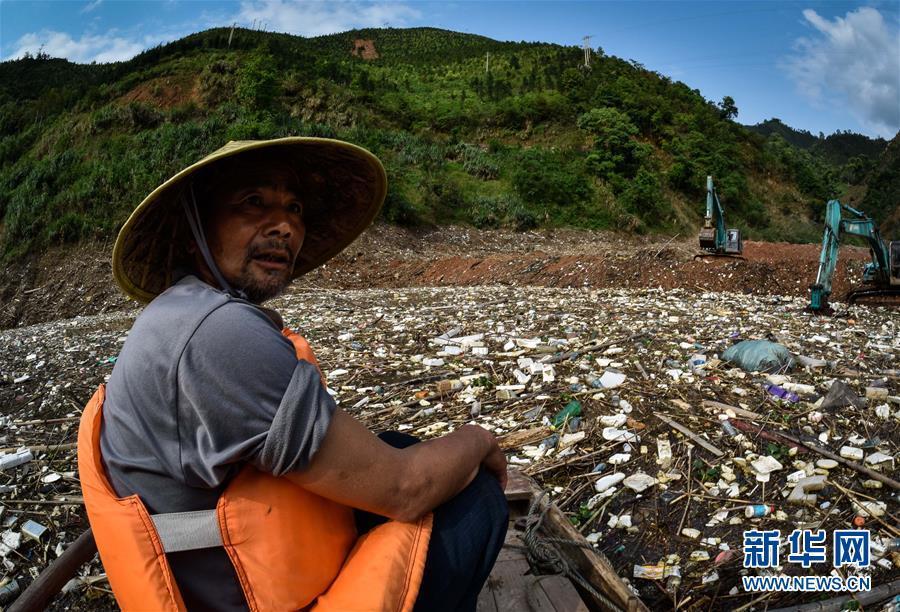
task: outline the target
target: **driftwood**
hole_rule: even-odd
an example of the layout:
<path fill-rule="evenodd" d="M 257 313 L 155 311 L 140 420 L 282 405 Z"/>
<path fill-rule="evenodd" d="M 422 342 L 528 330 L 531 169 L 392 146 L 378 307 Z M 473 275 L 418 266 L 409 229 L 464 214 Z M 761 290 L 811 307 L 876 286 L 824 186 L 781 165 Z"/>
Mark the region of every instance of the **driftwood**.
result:
<path fill-rule="evenodd" d="M 725 453 L 694 432 L 679 423 L 664 415 L 656 413 L 655 416 L 673 428 L 685 435 L 701 447 L 717 457 L 723 457 Z"/>
<path fill-rule="evenodd" d="M 804 445 L 796 443 L 778 432 L 771 432 L 758 426 L 736 419 L 733 419 L 729 422 L 737 429 L 761 438 L 774 442 L 787 445 L 787 446 L 797 448 L 799 452 L 810 452 L 810 449 Z"/>
<path fill-rule="evenodd" d="M 67 582 L 76 575 L 79 568 L 96 554 L 97 549 L 91 529 L 89 527 L 67 548 L 59 558 L 48 566 L 8 608 L 8 612 L 38 612 L 46 609 L 48 605 L 59 593 Z"/>
<path fill-rule="evenodd" d="M 77 447 L 77 443 L 62 443 L 64 444 L 46 445 L 25 445 L 34 454 L 44 452 L 62 451 L 75 449 Z M 15 452 L 19 447 L 9 447 L 0 449 L 0 452 Z"/>
<path fill-rule="evenodd" d="M 703 407 L 710 410 L 724 412 L 728 410 L 732 411 L 735 415 L 746 418 L 758 420 L 763 418 L 763 415 L 749 410 L 712 400 L 703 400 Z"/>

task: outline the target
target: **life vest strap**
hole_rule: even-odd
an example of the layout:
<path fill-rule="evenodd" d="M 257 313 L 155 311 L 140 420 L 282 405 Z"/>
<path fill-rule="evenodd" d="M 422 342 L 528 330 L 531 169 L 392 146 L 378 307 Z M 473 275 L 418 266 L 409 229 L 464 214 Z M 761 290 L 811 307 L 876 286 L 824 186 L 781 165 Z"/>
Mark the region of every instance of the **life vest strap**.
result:
<path fill-rule="evenodd" d="M 218 522 L 216 509 L 208 510 L 157 514 L 151 516 L 164 551 L 168 553 L 224 546 Z"/>

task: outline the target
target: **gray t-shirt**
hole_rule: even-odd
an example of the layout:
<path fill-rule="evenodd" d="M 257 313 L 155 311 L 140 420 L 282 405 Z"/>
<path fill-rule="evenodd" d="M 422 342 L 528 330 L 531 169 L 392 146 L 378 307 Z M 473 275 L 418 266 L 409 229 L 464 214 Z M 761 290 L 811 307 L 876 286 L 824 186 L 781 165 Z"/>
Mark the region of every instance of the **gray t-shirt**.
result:
<path fill-rule="evenodd" d="M 100 443 L 104 465 L 113 488 L 123 497 L 137 492 L 151 513 L 213 509 L 228 480 L 247 464 L 277 476 L 304 468 L 318 448 L 327 431 L 336 406 L 320 381 L 318 370 L 312 364 L 296 358 L 294 348 L 271 318 L 259 307 L 224 293 L 189 275 L 152 301 L 137 319 L 120 353 L 107 386 Z M 222 548 L 167 555 L 188 607 L 246 608 L 236 580 L 223 589 L 222 571 L 233 577 L 231 566 Z"/>

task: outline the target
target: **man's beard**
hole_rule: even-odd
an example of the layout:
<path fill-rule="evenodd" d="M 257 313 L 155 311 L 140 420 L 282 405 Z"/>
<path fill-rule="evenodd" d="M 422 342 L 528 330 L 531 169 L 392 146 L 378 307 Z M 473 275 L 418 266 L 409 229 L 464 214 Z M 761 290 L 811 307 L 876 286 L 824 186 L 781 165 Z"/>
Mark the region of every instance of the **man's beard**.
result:
<path fill-rule="evenodd" d="M 277 275 L 268 273 L 264 279 L 260 279 L 252 274 L 249 269 L 245 269 L 240 278 L 231 283 L 236 288 L 243 291 L 249 301 L 255 304 L 261 304 L 282 294 L 285 290 L 290 281 L 290 277 L 284 278 L 281 271 Z"/>
<path fill-rule="evenodd" d="M 290 253 L 290 248 L 281 241 L 272 240 L 262 245 L 257 245 L 248 253 L 241 271 L 240 277 L 235 279 L 228 279 L 232 286 L 244 292 L 250 302 L 257 304 L 261 304 L 280 295 L 284 292 L 291 280 L 293 269 L 292 262 L 286 270 L 279 270 L 263 271 L 262 277 L 253 273 L 252 268 L 254 255 L 267 250 L 283 250 Z"/>

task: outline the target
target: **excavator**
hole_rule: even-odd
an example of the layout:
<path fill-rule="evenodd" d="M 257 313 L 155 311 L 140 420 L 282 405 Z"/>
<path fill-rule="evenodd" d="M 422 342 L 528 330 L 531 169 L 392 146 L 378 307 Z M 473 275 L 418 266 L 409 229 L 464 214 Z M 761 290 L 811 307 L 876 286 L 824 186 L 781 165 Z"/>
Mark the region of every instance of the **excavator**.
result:
<path fill-rule="evenodd" d="M 881 237 L 877 226 L 874 221 L 862 212 L 832 199 L 827 203 L 823 241 L 816 283 L 810 286 L 811 297 L 810 308 L 813 312 L 829 312 L 828 300 L 831 293 L 832 279 L 837 263 L 841 238 L 847 236 L 860 236 L 868 242 L 872 261 L 864 266 L 862 286 L 847 293 L 847 302 L 852 303 L 863 298 L 883 296 L 900 296 L 900 240 L 891 241 L 888 245 Z"/>
<path fill-rule="evenodd" d="M 698 257 L 708 254 L 723 256 L 740 257 L 742 252 L 742 240 L 740 230 L 732 228 L 726 229 L 724 218 L 724 212 L 714 188 L 712 176 L 707 176 L 706 214 L 703 228 L 701 228 L 699 238 L 700 248 L 706 252 Z"/>

